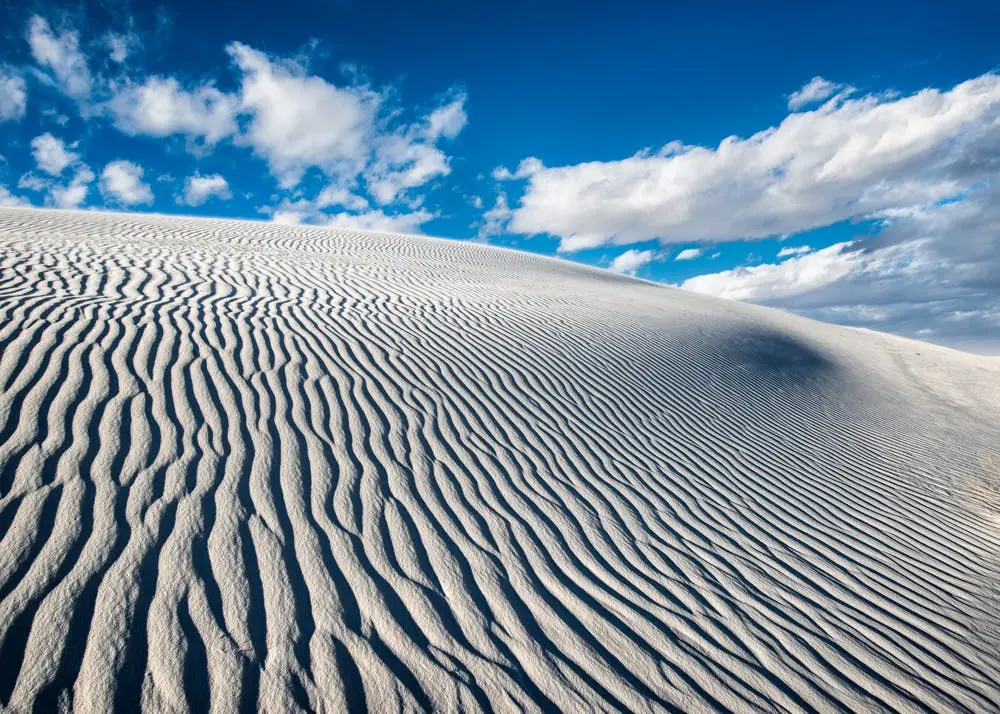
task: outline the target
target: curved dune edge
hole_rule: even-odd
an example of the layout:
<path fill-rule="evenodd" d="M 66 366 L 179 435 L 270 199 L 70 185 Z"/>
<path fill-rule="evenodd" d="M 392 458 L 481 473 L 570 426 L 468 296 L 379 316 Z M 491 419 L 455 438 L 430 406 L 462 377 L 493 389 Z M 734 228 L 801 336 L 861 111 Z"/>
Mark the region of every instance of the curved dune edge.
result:
<path fill-rule="evenodd" d="M 1000 363 L 895 337 L 831 326 L 516 252 L 426 238 L 174 217 L 0 209 L 0 703 L 8 711 L 296 711 L 711 711 L 995 711 L 1000 701 Z"/>

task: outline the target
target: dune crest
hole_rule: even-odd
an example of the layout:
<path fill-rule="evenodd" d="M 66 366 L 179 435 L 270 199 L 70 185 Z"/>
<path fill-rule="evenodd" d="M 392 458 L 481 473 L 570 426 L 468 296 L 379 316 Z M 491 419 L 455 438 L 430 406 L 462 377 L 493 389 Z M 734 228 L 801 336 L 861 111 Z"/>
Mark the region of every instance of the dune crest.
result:
<path fill-rule="evenodd" d="M 531 711 L 996 711 L 1000 695 L 1000 363 L 876 333 L 821 324 L 759 307 L 725 302 L 555 260 L 477 245 L 406 236 L 175 217 L 0 209 L 0 703 L 5 711 Z"/>

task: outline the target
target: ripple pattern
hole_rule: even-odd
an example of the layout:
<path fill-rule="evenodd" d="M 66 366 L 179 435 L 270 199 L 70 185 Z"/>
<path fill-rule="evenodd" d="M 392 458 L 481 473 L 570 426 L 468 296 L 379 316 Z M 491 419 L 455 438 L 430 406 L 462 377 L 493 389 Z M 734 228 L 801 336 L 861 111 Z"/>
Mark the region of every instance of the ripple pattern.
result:
<path fill-rule="evenodd" d="M 999 711 L 1000 678 L 1000 363 L 898 338 L 820 324 L 762 308 L 724 302 L 567 263 L 479 245 L 405 236 L 174 217 L 0 209 L 0 709 L 7 711 L 469 711 L 961 711 Z"/>

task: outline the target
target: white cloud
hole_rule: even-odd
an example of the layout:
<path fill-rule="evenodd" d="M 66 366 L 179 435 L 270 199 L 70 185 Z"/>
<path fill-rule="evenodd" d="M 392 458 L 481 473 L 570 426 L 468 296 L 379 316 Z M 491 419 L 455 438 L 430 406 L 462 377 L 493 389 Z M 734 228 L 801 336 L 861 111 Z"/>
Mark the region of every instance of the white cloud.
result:
<path fill-rule="evenodd" d="M 27 100 L 27 90 L 24 78 L 0 66 L 0 121 L 10 121 L 19 120 L 25 116 Z"/>
<path fill-rule="evenodd" d="M 30 207 L 30 202 L 23 198 L 13 195 L 5 186 L 0 186 L 0 207 Z"/>
<path fill-rule="evenodd" d="M 359 213 L 342 212 L 330 215 L 319 210 L 313 202 L 303 200 L 283 202 L 279 207 L 262 209 L 263 212 L 270 213 L 272 222 L 289 225 L 310 224 L 317 224 L 345 230 L 366 230 L 405 233 L 420 233 L 420 226 L 438 216 L 424 209 L 398 214 L 387 214 L 381 209 L 366 211 Z"/>
<path fill-rule="evenodd" d="M 527 178 L 541 171 L 544 167 L 543 163 L 537 157 L 528 157 L 521 160 L 516 170 L 512 172 L 504 166 L 499 166 L 493 169 L 492 176 L 495 180 L 499 181 L 518 180 Z"/>
<path fill-rule="evenodd" d="M 807 245 L 794 247 L 787 246 L 780 249 L 777 255 L 778 258 L 782 258 L 791 256 L 800 255 L 811 252 L 812 248 Z"/>
<path fill-rule="evenodd" d="M 78 155 L 66 149 L 64 142 L 49 133 L 45 133 L 34 138 L 31 143 L 34 159 L 39 169 L 53 176 L 58 176 L 69 166 L 78 160 Z"/>
<path fill-rule="evenodd" d="M 634 274 L 639 268 L 657 258 L 657 252 L 651 249 L 647 250 L 629 249 L 617 256 L 610 265 L 610 270 L 614 272 L 625 274 Z"/>
<path fill-rule="evenodd" d="M 86 199 L 89 189 L 89 184 L 96 178 L 88 166 L 83 165 L 78 168 L 72 180 L 66 185 L 53 186 L 49 189 L 48 202 L 58 208 L 71 209 L 79 208 Z"/>
<path fill-rule="evenodd" d="M 813 290 L 831 283 L 849 274 L 859 262 L 858 254 L 847 251 L 851 242 L 837 244 L 809 255 L 790 259 L 780 263 L 741 267 L 687 279 L 680 287 L 702 293 L 730 299 L 759 302 L 788 297 Z"/>
<path fill-rule="evenodd" d="M 332 184 L 322 188 L 315 201 L 315 206 L 319 209 L 336 206 L 340 206 L 352 211 L 365 211 L 369 206 L 368 201 L 362 197 L 352 192 L 348 188 L 338 185 Z"/>
<path fill-rule="evenodd" d="M 67 183 L 57 183 L 56 179 L 43 177 L 31 172 L 22 175 L 18 182 L 18 188 L 35 192 L 46 192 L 45 202 L 49 205 L 68 209 L 77 208 L 86 200 L 89 190 L 89 186 L 93 181 L 95 177 L 89 167 L 78 161 L 74 154 L 73 162 L 76 166 L 76 171 Z M 52 175 L 61 175 L 62 171 Z"/>
<path fill-rule="evenodd" d="M 467 97 L 464 93 L 460 93 L 448 103 L 433 110 L 426 119 L 425 135 L 429 141 L 434 142 L 441 138 L 452 139 L 456 137 L 466 125 L 468 121 L 465 105 Z"/>
<path fill-rule="evenodd" d="M 54 33 L 47 20 L 36 14 L 30 19 L 26 37 L 36 62 L 51 72 L 55 82 L 64 93 L 76 99 L 81 100 L 88 98 L 91 92 L 92 80 L 85 56 L 79 45 L 79 36 L 75 31 L 66 30 L 58 34 Z"/>
<path fill-rule="evenodd" d="M 401 194 L 408 189 L 424 185 L 434 177 L 446 175 L 450 172 L 448 159 L 445 153 L 432 144 L 415 141 L 405 132 L 381 138 L 378 142 L 374 161 L 365 172 L 367 189 L 377 202 L 384 205 L 393 202 Z"/>
<path fill-rule="evenodd" d="M 51 181 L 38 176 L 30 172 L 21 176 L 18 182 L 18 188 L 38 192 L 47 190 L 51 185 Z"/>
<path fill-rule="evenodd" d="M 466 116 L 464 110 L 465 94 L 460 94 L 448 104 L 434 110 L 419 123 L 399 129 L 391 134 L 378 137 L 375 141 L 374 159 L 365 172 L 366 183 L 369 191 L 377 202 L 384 205 L 394 201 L 406 190 L 422 186 L 435 177 L 448 175 L 451 171 L 448 156 L 433 143 L 442 138 L 454 138 L 466 124 Z"/>
<path fill-rule="evenodd" d="M 134 51 L 142 47 L 142 42 L 138 35 L 133 32 L 129 31 L 124 33 L 109 32 L 105 35 L 104 40 L 108 50 L 110 59 L 117 64 L 123 64 Z"/>
<path fill-rule="evenodd" d="M 199 206 L 213 196 L 225 199 L 231 198 L 228 182 L 224 177 L 218 174 L 203 176 L 197 173 L 186 178 L 183 199 L 183 203 L 190 206 Z"/>
<path fill-rule="evenodd" d="M 512 217 L 512 212 L 508 204 L 506 196 L 502 191 L 497 196 L 494 206 L 482 214 L 484 221 L 479 231 L 479 239 L 485 239 L 493 235 L 500 235 L 505 233 L 507 225 Z"/>
<path fill-rule="evenodd" d="M 367 162 L 375 118 L 382 99 L 380 95 L 364 86 L 338 87 L 317 76 L 308 75 L 300 64 L 291 60 L 271 59 L 265 54 L 240 43 L 231 43 L 227 49 L 234 63 L 242 73 L 241 110 L 251 115 L 251 122 L 241 140 L 267 161 L 283 188 L 294 188 L 308 168 L 315 167 L 332 177 L 356 176 Z"/>
<path fill-rule="evenodd" d="M 407 213 L 387 215 L 381 209 L 369 211 L 361 214 L 340 213 L 329 217 L 324 224 L 331 227 L 348 230 L 368 230 L 399 233 L 420 234 L 420 226 L 436 217 L 436 214 L 423 209 Z"/>
<path fill-rule="evenodd" d="M 292 210 L 277 210 L 272 213 L 271 221 L 278 224 L 287 225 L 298 225 L 304 223 L 307 217 L 304 213 Z"/>
<path fill-rule="evenodd" d="M 704 250 L 700 248 L 688 248 L 679 252 L 674 259 L 676 261 L 683 261 L 692 260 L 699 257 L 703 254 Z"/>
<path fill-rule="evenodd" d="M 190 90 L 183 88 L 176 78 L 152 76 L 139 85 L 128 81 L 116 87 L 108 108 L 118 128 L 127 134 L 160 137 L 181 134 L 191 140 L 211 145 L 237 132 L 236 118 L 237 102 L 235 98 L 222 92 L 210 84 L 203 84 Z"/>
<path fill-rule="evenodd" d="M 1000 162 L 1000 75 L 990 73 L 943 91 L 928 89 L 906 97 L 871 96 L 849 99 L 842 96 L 813 111 L 790 114 L 780 125 L 744 139 L 728 137 L 716 149 L 669 144 L 657 153 L 643 152 L 625 160 L 540 169 L 533 173 L 509 228 L 527 234 L 547 233 L 561 238 L 561 250 L 569 251 L 609 244 L 624 245 L 656 238 L 664 242 L 743 240 L 796 233 L 885 210 L 937 201 L 959 194 L 995 173 Z"/>
<path fill-rule="evenodd" d="M 154 198 L 152 191 L 149 185 L 142 181 L 144 170 L 136 164 L 125 160 L 119 160 L 107 164 L 101 174 L 100 189 L 103 195 L 125 205 L 147 204 L 153 202 Z"/>
<path fill-rule="evenodd" d="M 792 111 L 796 111 L 806 106 L 826 99 L 843 86 L 832 82 L 831 82 L 819 76 L 815 76 L 799 90 L 789 95 L 788 102 L 788 108 Z"/>
<path fill-rule="evenodd" d="M 872 237 L 851 243 L 844 243 L 779 262 L 703 275 L 686 281 L 683 287 L 710 294 L 781 307 L 815 319 L 883 330 L 957 347 L 1000 354 L 1000 182 L 976 190 L 956 201 L 884 213 L 884 230 Z"/>
<path fill-rule="evenodd" d="M 295 212 L 277 205 L 264 211 L 305 216 L 307 220 L 324 220 L 323 208 L 341 206 L 361 215 L 371 206 L 357 191 L 360 184 L 379 206 L 402 202 L 413 212 L 422 206 L 424 199 L 409 192 L 451 172 L 450 158 L 437 144 L 455 138 L 468 123 L 465 92 L 454 91 L 417 121 L 400 126 L 397 121 L 403 112 L 391 103 L 393 91 L 377 92 L 361 81 L 359 72 L 347 73 L 353 78 L 341 87 L 308 71 L 307 57 L 293 59 L 272 56 L 236 41 L 225 48 L 241 82 L 235 92 L 223 92 L 211 80 L 192 85 L 170 76 L 151 76 L 136 80 L 123 77 L 110 84 L 110 99 L 102 105 L 118 129 L 128 134 L 161 137 L 184 135 L 190 152 L 198 154 L 230 136 L 236 145 L 245 146 L 266 161 L 280 188 L 291 193 L 286 199 L 302 199 L 309 205 Z M 312 201 L 292 192 L 310 169 L 317 169 L 330 179 L 328 187 Z M 133 34 L 106 33 L 103 38 L 115 62 L 124 62 L 139 41 Z"/>

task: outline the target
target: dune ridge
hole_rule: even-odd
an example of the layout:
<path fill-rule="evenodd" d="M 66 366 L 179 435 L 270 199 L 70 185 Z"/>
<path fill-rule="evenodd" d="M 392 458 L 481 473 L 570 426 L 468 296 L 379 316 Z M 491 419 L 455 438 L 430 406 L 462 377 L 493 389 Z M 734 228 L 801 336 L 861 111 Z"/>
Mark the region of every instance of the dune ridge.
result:
<path fill-rule="evenodd" d="M 4 711 L 611 711 L 998 711 L 1000 686 L 1000 363 L 892 336 L 837 327 L 508 250 L 419 237 L 164 216 L 0 209 L 0 704 Z"/>

